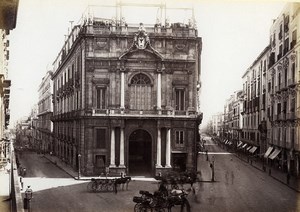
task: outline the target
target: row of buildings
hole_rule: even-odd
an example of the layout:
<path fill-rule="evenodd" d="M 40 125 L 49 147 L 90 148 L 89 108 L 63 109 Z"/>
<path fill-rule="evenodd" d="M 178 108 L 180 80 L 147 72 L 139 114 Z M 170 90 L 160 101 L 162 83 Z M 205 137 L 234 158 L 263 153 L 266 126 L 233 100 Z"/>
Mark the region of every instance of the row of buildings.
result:
<path fill-rule="evenodd" d="M 223 113 L 216 114 L 213 118 L 213 125 L 214 133 L 226 140 L 230 141 L 237 146 L 241 147 L 245 145 L 256 147 L 254 151 L 264 158 L 275 159 L 280 167 L 282 167 L 288 172 L 299 176 L 300 168 L 300 60 L 300 3 L 292 3 L 288 3 L 276 20 L 274 20 L 270 30 L 270 42 L 245 72 L 242 77 L 243 82 L 243 86 L 241 90 L 234 93 L 226 102 Z"/>
<path fill-rule="evenodd" d="M 10 92 L 11 80 L 9 80 L 8 75 L 9 48 L 9 44 L 10 42 L 9 37 L 10 31 L 16 27 L 17 14 L 18 6 L 18 0 L 7 0 L 5 1 L 0 1 L 0 156 L 1 160 L 6 157 L 6 150 L 8 146 L 8 138 L 9 132 L 6 130 L 9 124 L 10 116 L 9 104 L 10 98 Z"/>
<path fill-rule="evenodd" d="M 34 146 L 44 152 L 50 152 L 84 175 L 98 175 L 106 171 L 117 174 L 122 172 L 132 175 L 154 175 L 172 170 L 181 171 L 196 169 L 196 141 L 199 137 L 198 129 L 202 119 L 199 102 L 201 69 L 200 68 L 202 41 L 198 36 L 194 18 L 190 19 L 189 23 L 170 23 L 166 17 L 159 17 L 156 23 L 151 25 L 126 23 L 120 12 L 123 6 L 120 2 L 117 6 L 116 19 L 105 19 L 87 14 L 78 25 L 73 26 L 53 64 L 53 70 L 49 70 L 40 84 L 39 93 L 38 111 L 32 122 L 32 126 Z M 166 4 L 156 6 L 167 13 Z"/>

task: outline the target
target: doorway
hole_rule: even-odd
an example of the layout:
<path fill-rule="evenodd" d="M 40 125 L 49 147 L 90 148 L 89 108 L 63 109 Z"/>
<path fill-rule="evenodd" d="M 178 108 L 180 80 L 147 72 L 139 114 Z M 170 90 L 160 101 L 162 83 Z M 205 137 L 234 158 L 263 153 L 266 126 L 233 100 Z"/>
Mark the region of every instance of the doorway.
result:
<path fill-rule="evenodd" d="M 152 164 L 152 141 L 151 136 L 147 131 L 140 129 L 138 129 L 131 133 L 129 137 L 129 173 L 130 175 L 139 176 L 151 176 Z"/>

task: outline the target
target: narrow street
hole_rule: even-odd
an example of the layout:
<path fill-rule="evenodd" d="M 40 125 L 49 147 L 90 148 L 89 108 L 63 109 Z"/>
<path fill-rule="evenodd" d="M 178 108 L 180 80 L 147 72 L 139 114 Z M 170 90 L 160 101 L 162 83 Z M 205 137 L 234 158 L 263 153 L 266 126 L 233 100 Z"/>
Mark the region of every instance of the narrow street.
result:
<path fill-rule="evenodd" d="M 202 181 L 196 184 L 196 196 L 190 193 L 188 197 L 193 211 L 295 211 L 299 211 L 298 200 L 299 194 L 248 164 L 242 161 L 234 155 L 225 151 L 215 144 L 207 137 L 206 148 L 207 146 L 209 160 L 215 157 L 215 182 L 210 182 L 211 178 L 211 170 L 205 154 L 199 154 L 198 161 L 198 167 L 202 175 Z M 88 181 L 78 181 L 73 179 L 61 169 L 50 162 L 44 157 L 33 152 L 24 153 L 20 159 L 21 165 L 27 167 L 27 176 L 23 179 L 25 187 L 30 184 L 34 192 L 34 197 L 32 201 L 32 209 L 39 212 L 52 211 L 122 211 L 133 211 L 134 204 L 132 200 L 133 196 L 139 196 L 139 190 L 144 190 L 153 191 L 157 190 L 157 184 L 152 181 L 132 181 L 129 185 L 129 191 L 121 191 L 116 194 L 108 192 L 100 193 L 91 193 L 87 191 L 87 185 Z M 179 211 L 178 207 L 171 211 Z"/>
<path fill-rule="evenodd" d="M 194 208 L 200 209 L 200 211 L 298 211 L 300 210 L 298 202 L 299 194 L 291 189 L 275 180 L 266 174 L 260 171 L 236 157 L 236 156 L 225 151 L 216 144 L 208 137 L 206 137 L 206 147 L 208 151 L 209 161 L 215 156 L 215 183 L 204 183 L 200 184 L 200 191 L 198 197 L 198 203 L 194 203 Z M 200 164 L 208 166 L 205 154 L 200 154 L 198 160 Z M 206 172 L 203 180 L 211 180 L 211 172 L 210 168 L 205 168 Z"/>

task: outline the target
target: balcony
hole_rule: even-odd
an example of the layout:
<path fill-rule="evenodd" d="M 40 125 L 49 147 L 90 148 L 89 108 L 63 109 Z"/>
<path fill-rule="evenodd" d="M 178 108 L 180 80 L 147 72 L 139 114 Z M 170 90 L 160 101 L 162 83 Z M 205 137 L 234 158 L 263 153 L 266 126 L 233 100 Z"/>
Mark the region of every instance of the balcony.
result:
<path fill-rule="evenodd" d="M 286 120 L 286 113 L 282 113 L 280 114 L 279 115 L 279 120 Z"/>
<path fill-rule="evenodd" d="M 127 109 L 123 110 L 119 109 L 92 109 L 91 112 L 85 114 L 95 116 L 137 116 L 156 117 L 160 116 L 173 117 L 195 117 L 198 115 L 196 111 L 187 111 L 167 110 L 131 110 Z"/>
<path fill-rule="evenodd" d="M 295 86 L 296 85 L 294 77 L 293 79 L 288 79 L 288 86 Z"/>
<path fill-rule="evenodd" d="M 280 85 L 279 89 L 282 90 L 287 90 L 287 81 L 283 83 L 280 83 Z"/>
<path fill-rule="evenodd" d="M 287 112 L 287 115 L 286 119 L 291 120 L 295 120 L 296 118 L 296 113 L 294 112 L 289 112 L 288 114 Z"/>
<path fill-rule="evenodd" d="M 274 119 L 272 119 L 276 121 L 280 120 L 280 114 L 274 114 Z"/>
<path fill-rule="evenodd" d="M 0 1 L 0 28 L 3 29 L 11 30 L 15 28 L 16 26 L 17 14 L 19 2 L 18 0 L 13 0 L 7 1 Z"/>

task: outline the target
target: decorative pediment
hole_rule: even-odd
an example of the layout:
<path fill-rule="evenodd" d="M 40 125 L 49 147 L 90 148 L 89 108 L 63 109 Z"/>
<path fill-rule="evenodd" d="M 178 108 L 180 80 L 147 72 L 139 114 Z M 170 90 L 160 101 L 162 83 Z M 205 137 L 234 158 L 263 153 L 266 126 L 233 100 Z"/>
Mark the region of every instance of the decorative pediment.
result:
<path fill-rule="evenodd" d="M 155 60 L 159 58 L 160 60 L 160 58 L 156 56 L 158 55 L 152 54 L 154 53 L 148 50 L 137 50 L 129 52 L 121 58 L 132 59 L 140 59 L 151 60 Z"/>
<path fill-rule="evenodd" d="M 110 82 L 111 81 L 107 78 L 95 78 L 95 76 L 92 80 L 93 83 L 96 84 L 109 84 Z"/>

